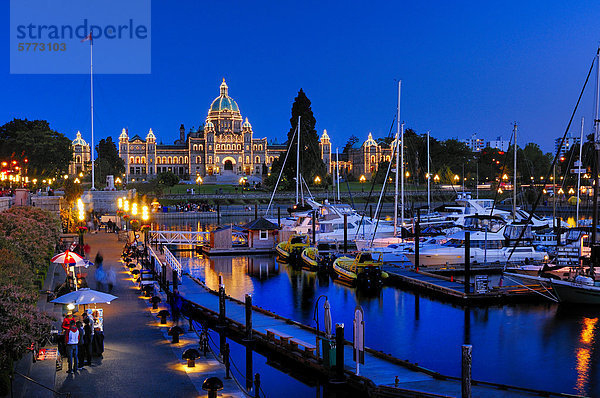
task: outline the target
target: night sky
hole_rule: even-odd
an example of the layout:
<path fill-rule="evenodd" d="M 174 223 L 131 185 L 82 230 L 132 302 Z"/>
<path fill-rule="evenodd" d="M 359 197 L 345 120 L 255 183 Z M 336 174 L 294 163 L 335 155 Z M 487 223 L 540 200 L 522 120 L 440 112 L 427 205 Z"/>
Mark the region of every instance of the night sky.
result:
<path fill-rule="evenodd" d="M 227 81 L 230 95 L 238 102 L 242 115 L 251 121 L 256 136 L 283 141 L 290 126 L 291 103 L 301 87 L 312 102 L 319 134 L 326 128 L 335 146 L 342 147 L 352 133 L 364 141 L 370 131 L 376 137 L 387 135 L 396 111 L 396 79 L 403 79 L 401 117 L 406 126 L 438 138 L 466 138 L 476 131 L 482 139 L 509 138 L 514 120 L 519 124 L 520 137 L 537 143 L 546 151 L 553 151 L 553 139 L 563 133 L 600 39 L 600 3 L 571 1 L 441 2 L 345 2 L 326 4 L 314 1 L 294 2 L 260 2 L 152 1 L 152 73 L 147 75 L 98 75 L 95 81 L 95 140 L 111 135 L 115 140 L 123 127 L 144 137 L 151 127 L 161 142 L 169 143 L 178 137 L 181 122 L 188 128 L 202 123 L 224 77 Z M 15 118 L 47 119 L 55 129 L 73 139 L 78 129 L 90 141 L 89 77 L 85 75 L 10 75 L 9 70 L 9 1 L 3 1 L 0 46 L 5 62 L 0 64 L 0 124 Z M 586 117 L 586 129 L 591 131 L 595 77 L 591 81 L 571 130 L 578 134 L 581 116 Z"/>

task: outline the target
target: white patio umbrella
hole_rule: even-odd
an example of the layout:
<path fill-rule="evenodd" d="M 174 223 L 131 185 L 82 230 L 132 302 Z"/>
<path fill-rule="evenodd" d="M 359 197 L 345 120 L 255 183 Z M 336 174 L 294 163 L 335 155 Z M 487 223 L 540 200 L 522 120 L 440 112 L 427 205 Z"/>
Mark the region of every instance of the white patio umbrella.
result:
<path fill-rule="evenodd" d="M 109 303 L 113 300 L 119 297 L 110 294 L 101 292 L 87 288 L 83 288 L 76 291 L 71 292 L 61 296 L 51 301 L 51 302 L 61 304 L 72 304 L 76 305 Z"/>
<path fill-rule="evenodd" d="M 327 337 L 331 336 L 332 328 L 332 322 L 330 306 L 329 302 L 326 298 L 324 305 L 324 323 L 325 333 Z"/>
<path fill-rule="evenodd" d="M 84 259 L 78 254 L 74 252 L 68 250 L 66 251 L 58 254 L 53 257 L 52 256 L 51 262 L 54 263 L 59 263 L 71 265 L 76 265 L 77 262 L 82 262 Z"/>

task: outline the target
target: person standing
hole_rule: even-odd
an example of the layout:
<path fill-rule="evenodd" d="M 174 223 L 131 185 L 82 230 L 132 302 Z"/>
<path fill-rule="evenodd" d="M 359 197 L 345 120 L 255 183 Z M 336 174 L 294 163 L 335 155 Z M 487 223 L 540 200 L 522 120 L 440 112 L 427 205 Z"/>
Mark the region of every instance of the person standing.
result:
<path fill-rule="evenodd" d="M 69 328 L 65 334 L 65 341 L 67 349 L 68 364 L 68 368 L 67 373 L 73 373 L 73 371 L 77 371 L 78 363 L 78 344 L 81 337 L 78 329 L 77 329 L 75 321 L 71 320 Z"/>
<path fill-rule="evenodd" d="M 90 324 L 90 318 L 85 318 L 83 322 L 84 322 L 84 336 L 83 341 L 84 353 L 81 358 L 86 360 L 85 366 L 91 366 L 92 341 L 93 339 L 93 328 Z"/>
<path fill-rule="evenodd" d="M 77 361 L 78 367 L 76 364 L 75 369 L 80 370 L 84 369 L 84 335 L 83 324 L 81 321 L 77 321 L 76 324 L 79 334 L 79 340 L 77 346 Z"/>

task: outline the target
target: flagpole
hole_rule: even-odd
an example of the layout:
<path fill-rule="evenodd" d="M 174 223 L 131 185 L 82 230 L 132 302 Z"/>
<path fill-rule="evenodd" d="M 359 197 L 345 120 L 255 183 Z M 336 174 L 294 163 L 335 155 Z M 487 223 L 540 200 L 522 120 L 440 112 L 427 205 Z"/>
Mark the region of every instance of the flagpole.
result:
<path fill-rule="evenodd" d="M 91 106 L 91 159 L 92 172 L 91 179 L 91 190 L 95 190 L 95 175 L 94 148 L 95 150 L 94 143 L 94 115 L 93 92 L 93 50 L 92 52 L 93 45 L 93 41 L 92 34 L 90 31 L 90 84 Z"/>

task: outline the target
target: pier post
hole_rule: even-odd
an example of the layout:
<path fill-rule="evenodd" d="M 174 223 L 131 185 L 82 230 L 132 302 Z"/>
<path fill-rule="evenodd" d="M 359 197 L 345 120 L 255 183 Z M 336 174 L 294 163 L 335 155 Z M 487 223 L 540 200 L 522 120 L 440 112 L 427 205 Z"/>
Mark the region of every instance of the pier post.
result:
<path fill-rule="evenodd" d="M 316 210 L 313 210 L 312 215 L 312 243 L 315 244 L 315 248 L 316 246 Z"/>
<path fill-rule="evenodd" d="M 347 233 L 348 225 L 347 214 L 344 214 L 344 253 L 347 253 Z"/>
<path fill-rule="evenodd" d="M 281 208 L 279 207 L 277 207 L 277 214 L 278 226 L 281 227 Z"/>
<path fill-rule="evenodd" d="M 462 355 L 461 378 L 461 384 L 462 398 L 471 398 L 471 376 L 472 354 L 472 345 L 462 345 Z"/>
<path fill-rule="evenodd" d="M 251 341 L 252 339 L 252 297 L 250 294 L 246 294 L 245 297 L 245 304 L 246 326 L 246 340 Z"/>
<path fill-rule="evenodd" d="M 260 378 L 260 374 L 258 373 L 256 373 L 254 378 L 255 392 L 255 398 L 259 398 L 260 396 L 260 383 L 261 385 Z"/>
<path fill-rule="evenodd" d="M 219 275 L 219 326 L 224 327 L 226 323 L 226 314 L 225 297 L 226 297 L 224 284 L 223 284 L 221 275 Z"/>
<path fill-rule="evenodd" d="M 465 269 L 464 292 L 466 294 L 470 294 L 470 257 L 470 232 L 466 230 L 465 235 L 465 242 L 464 265 Z"/>
<path fill-rule="evenodd" d="M 372 205 L 370 205 L 369 208 L 369 216 L 371 220 L 373 217 L 373 212 Z"/>
<path fill-rule="evenodd" d="M 556 224 L 555 228 L 556 242 L 556 246 L 558 247 L 562 245 L 561 240 L 561 235 L 560 233 L 562 221 L 562 217 L 557 217 L 555 222 Z"/>
<path fill-rule="evenodd" d="M 335 335 L 336 341 L 336 377 L 338 381 L 344 380 L 344 323 L 338 323 L 335 330 L 336 336 Z"/>
<path fill-rule="evenodd" d="M 172 270 L 173 291 L 174 293 L 177 291 L 178 285 L 178 274 L 176 270 Z"/>
<path fill-rule="evenodd" d="M 220 203 L 217 203 L 217 224 L 220 224 Z"/>
<path fill-rule="evenodd" d="M 414 238 L 415 246 L 414 251 L 415 249 L 415 268 L 417 272 L 419 272 L 420 262 L 419 246 L 420 230 L 420 209 L 417 209 L 417 220 L 415 224 Z"/>
<path fill-rule="evenodd" d="M 258 203 L 255 203 L 254 209 L 255 211 L 255 219 L 259 218 L 258 217 Z"/>
<path fill-rule="evenodd" d="M 231 379 L 230 370 L 230 348 L 228 343 L 225 343 L 222 354 L 223 358 L 223 360 L 226 370 L 226 374 L 225 379 Z"/>

